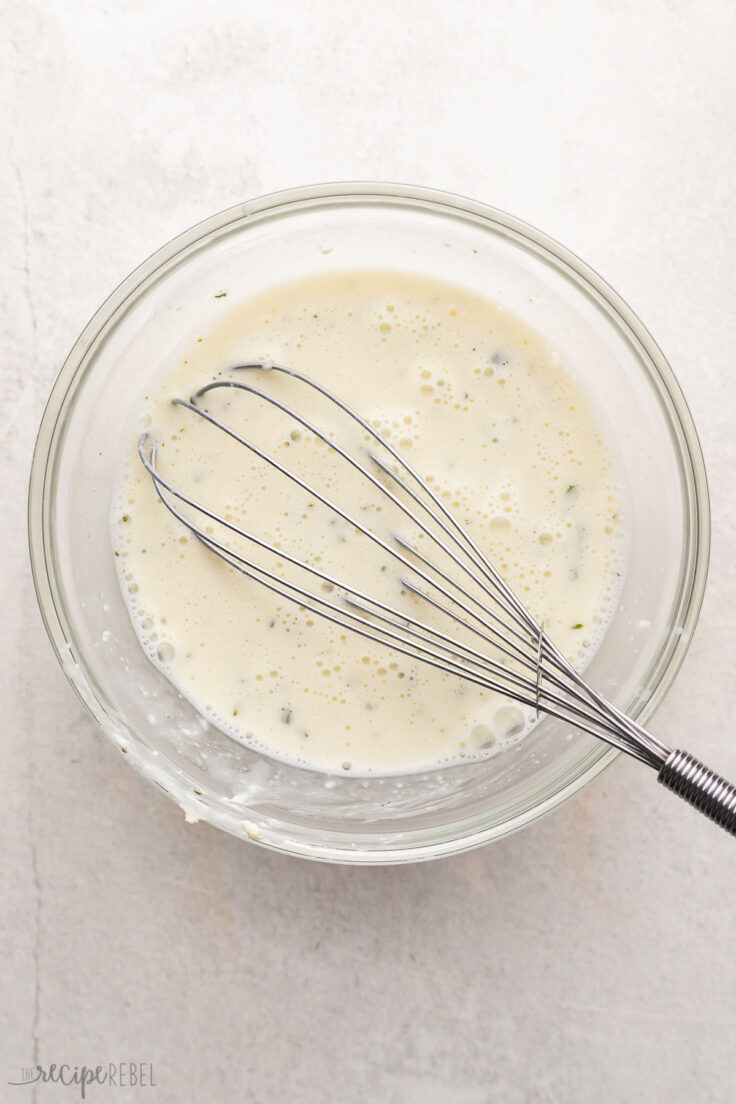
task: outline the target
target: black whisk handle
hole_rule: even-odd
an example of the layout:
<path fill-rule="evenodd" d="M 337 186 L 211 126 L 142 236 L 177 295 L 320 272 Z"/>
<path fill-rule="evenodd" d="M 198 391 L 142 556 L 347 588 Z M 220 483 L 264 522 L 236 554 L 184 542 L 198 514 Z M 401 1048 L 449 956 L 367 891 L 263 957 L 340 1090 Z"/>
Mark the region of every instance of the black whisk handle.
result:
<path fill-rule="evenodd" d="M 677 794 L 732 835 L 736 835 L 736 787 L 730 783 L 685 751 L 673 750 L 668 756 L 658 773 L 658 781 Z"/>

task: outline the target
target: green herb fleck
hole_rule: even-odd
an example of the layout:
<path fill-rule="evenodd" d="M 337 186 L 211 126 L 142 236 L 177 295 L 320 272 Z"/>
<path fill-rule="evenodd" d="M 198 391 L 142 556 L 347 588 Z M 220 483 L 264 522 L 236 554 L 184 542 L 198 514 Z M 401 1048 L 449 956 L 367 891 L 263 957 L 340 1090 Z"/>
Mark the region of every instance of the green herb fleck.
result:
<path fill-rule="evenodd" d="M 566 494 L 570 495 L 571 494 L 577 490 L 577 485 L 573 483 L 568 486 L 566 490 Z"/>
<path fill-rule="evenodd" d="M 214 298 L 219 299 L 225 297 L 226 297 L 227 293 L 226 291 L 221 291 L 217 293 L 216 293 L 214 297 Z"/>
<path fill-rule="evenodd" d="M 583 624 L 581 623 L 577 623 L 572 626 L 573 629 L 578 630 L 583 628 Z"/>

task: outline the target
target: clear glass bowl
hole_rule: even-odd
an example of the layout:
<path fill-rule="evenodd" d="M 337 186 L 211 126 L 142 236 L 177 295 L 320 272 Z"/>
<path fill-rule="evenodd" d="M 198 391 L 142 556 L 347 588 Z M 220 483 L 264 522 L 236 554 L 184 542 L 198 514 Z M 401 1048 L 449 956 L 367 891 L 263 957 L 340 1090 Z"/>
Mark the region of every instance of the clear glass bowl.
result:
<path fill-rule="evenodd" d="M 608 632 L 587 673 L 591 682 L 633 717 L 646 723 L 671 684 L 692 636 L 706 581 L 710 514 L 703 461 L 692 419 L 672 372 L 650 335 L 628 307 L 597 275 L 565 249 L 530 227 L 485 205 L 428 189 L 378 184 L 344 184 L 297 189 L 239 205 L 187 231 L 142 264 L 104 303 L 77 341 L 55 383 L 39 432 L 32 470 L 29 503 L 30 548 L 37 594 L 47 629 L 65 673 L 100 727 L 130 763 L 179 802 L 187 815 L 281 851 L 318 859 L 359 863 L 393 863 L 448 855 L 502 837 L 548 812 L 601 772 L 618 754 L 602 743 L 547 718 L 521 743 L 489 760 L 389 779 L 334 777 L 281 763 L 241 746 L 199 717 L 144 656 L 127 616 L 114 569 L 108 521 L 114 467 L 126 426 L 151 374 L 194 325 L 206 327 L 220 309 L 219 289 L 230 288 L 230 302 L 277 282 L 320 271 L 359 267 L 397 268 L 442 276 L 497 300 L 554 343 L 581 380 L 615 446 L 629 496 L 631 550 L 620 602 Z"/>

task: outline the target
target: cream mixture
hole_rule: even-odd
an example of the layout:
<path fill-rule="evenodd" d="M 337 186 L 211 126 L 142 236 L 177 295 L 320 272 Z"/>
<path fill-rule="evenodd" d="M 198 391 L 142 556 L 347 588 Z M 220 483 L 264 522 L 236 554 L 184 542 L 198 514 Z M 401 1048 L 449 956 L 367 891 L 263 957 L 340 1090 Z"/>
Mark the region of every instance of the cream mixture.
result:
<path fill-rule="evenodd" d="M 488 755 L 522 737 L 535 718 L 507 698 L 350 634 L 269 591 L 216 557 L 164 508 L 137 455 L 138 435 L 145 428 L 157 442 L 159 471 L 190 496 L 257 536 L 398 607 L 418 601 L 401 590 L 401 567 L 380 548 L 234 440 L 170 400 L 188 397 L 209 381 L 226 379 L 239 363 L 262 359 L 290 365 L 336 392 L 392 442 L 443 499 L 564 653 L 581 669 L 590 659 L 607 626 L 618 593 L 626 546 L 620 495 L 611 458 L 587 399 L 559 356 L 504 309 L 457 286 L 404 272 L 356 271 L 317 276 L 270 289 L 233 307 L 233 292 L 222 293 L 222 319 L 207 332 L 195 334 L 153 380 L 125 449 L 112 519 L 114 553 L 131 618 L 146 653 L 203 715 L 238 740 L 287 760 L 330 771 L 393 773 Z M 221 388 L 201 404 L 383 535 L 419 536 L 372 487 L 303 427 L 253 396 Z M 274 373 L 248 379 L 337 433 L 355 450 L 366 449 L 362 437 L 304 387 Z M 287 578 L 290 566 L 250 546 L 247 553 Z M 200 514 L 197 524 L 235 548 L 234 537 Z M 320 583 L 302 576 L 299 583 L 319 589 Z M 429 623 L 433 612 L 424 605 L 420 615 Z"/>

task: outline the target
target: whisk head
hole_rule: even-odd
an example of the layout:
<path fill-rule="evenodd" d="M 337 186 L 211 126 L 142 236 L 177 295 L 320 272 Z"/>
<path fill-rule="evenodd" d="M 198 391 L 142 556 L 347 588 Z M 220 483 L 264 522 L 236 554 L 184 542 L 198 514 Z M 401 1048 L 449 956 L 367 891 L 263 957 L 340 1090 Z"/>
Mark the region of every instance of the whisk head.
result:
<path fill-rule="evenodd" d="M 530 713 L 551 715 L 602 739 L 659 769 L 670 750 L 592 689 L 558 649 L 442 497 L 378 429 L 325 386 L 290 367 L 263 361 L 236 366 L 227 377 L 208 383 L 188 399 L 176 398 L 172 402 L 227 436 L 276 471 L 350 528 L 351 536 L 378 549 L 397 570 L 395 598 L 382 586 L 379 590 L 325 570 L 318 557 L 280 546 L 214 509 L 168 477 L 159 464 L 159 449 L 150 433 L 142 433 L 137 450 L 164 506 L 212 553 L 239 572 L 310 613 L 403 655 L 511 698 Z M 375 506 L 368 517 L 354 502 L 342 503 L 327 485 L 319 486 L 265 448 L 206 404 L 216 395 L 266 403 L 326 448 L 336 460 L 371 489 Z M 317 397 L 331 414 L 327 426 L 304 413 L 306 403 L 282 398 L 273 385 L 266 390 L 261 384 L 286 377 L 306 396 Z M 347 434 L 336 432 L 335 421 L 348 428 Z M 356 572 L 360 570 L 360 556 L 356 546 Z M 377 521 L 385 505 L 386 522 Z"/>

